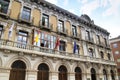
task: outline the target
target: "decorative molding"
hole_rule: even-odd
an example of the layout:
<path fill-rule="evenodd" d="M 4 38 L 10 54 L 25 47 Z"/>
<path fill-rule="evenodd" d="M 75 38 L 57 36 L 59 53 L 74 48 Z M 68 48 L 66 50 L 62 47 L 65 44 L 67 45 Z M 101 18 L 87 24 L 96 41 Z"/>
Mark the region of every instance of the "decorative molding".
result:
<path fill-rule="evenodd" d="M 35 60 L 35 59 L 37 55 L 36 54 L 32 54 L 31 56 L 31 60 Z"/>
<path fill-rule="evenodd" d="M 8 57 L 8 54 L 12 51 L 5 49 L 4 52 L 5 53 L 4 56 L 7 57 Z"/>
<path fill-rule="evenodd" d="M 18 55 L 19 56 L 24 56 L 24 53 L 23 52 L 19 52 Z"/>

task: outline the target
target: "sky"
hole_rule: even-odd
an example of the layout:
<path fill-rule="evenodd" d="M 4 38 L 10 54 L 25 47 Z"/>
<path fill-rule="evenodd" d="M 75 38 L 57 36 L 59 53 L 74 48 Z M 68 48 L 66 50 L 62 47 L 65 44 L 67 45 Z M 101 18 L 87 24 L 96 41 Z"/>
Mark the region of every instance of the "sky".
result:
<path fill-rule="evenodd" d="M 110 32 L 110 38 L 118 37 L 120 34 L 120 20 L 118 20 L 120 17 L 120 0 L 45 0 L 60 7 L 73 13 L 79 16 L 83 15 L 81 14 L 87 14 L 93 21 L 94 19 L 94 23 L 99 26 L 105 29 L 109 32 Z"/>

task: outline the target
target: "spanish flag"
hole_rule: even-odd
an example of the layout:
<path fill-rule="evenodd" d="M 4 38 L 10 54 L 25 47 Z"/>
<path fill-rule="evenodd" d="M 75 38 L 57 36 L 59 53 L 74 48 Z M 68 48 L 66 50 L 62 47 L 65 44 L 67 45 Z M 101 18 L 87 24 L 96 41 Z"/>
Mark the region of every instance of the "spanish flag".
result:
<path fill-rule="evenodd" d="M 53 49 L 57 49 L 60 44 L 59 37 L 57 37 L 56 42 L 55 48 Z"/>
<path fill-rule="evenodd" d="M 39 31 L 37 31 L 37 33 L 35 37 L 34 42 L 36 42 L 36 44 L 39 40 Z"/>

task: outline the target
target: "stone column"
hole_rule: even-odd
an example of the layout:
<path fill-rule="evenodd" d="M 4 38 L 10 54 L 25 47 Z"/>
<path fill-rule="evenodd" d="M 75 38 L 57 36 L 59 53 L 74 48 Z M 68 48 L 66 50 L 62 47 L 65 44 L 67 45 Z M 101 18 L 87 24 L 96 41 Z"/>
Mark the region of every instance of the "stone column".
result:
<path fill-rule="evenodd" d="M 37 80 L 37 70 L 29 70 L 27 71 L 26 72 L 26 80 Z"/>
<path fill-rule="evenodd" d="M 57 72 L 50 72 L 50 76 L 49 74 L 50 78 L 50 80 L 59 80 L 58 75 L 59 77 L 59 73 Z"/>
<path fill-rule="evenodd" d="M 0 68 L 0 80 L 9 80 L 10 73 L 10 69 Z"/>
<path fill-rule="evenodd" d="M 75 73 L 68 73 L 68 80 L 75 80 Z"/>

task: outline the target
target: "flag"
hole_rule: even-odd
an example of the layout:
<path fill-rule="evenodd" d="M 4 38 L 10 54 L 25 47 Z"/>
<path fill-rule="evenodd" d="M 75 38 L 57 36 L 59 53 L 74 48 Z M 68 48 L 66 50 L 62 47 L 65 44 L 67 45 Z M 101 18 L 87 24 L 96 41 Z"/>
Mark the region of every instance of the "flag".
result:
<path fill-rule="evenodd" d="M 12 33 L 15 23 L 14 21 L 9 29 L 8 38 L 8 40 L 11 36 L 12 38 Z"/>
<path fill-rule="evenodd" d="M 36 42 L 36 44 L 39 40 L 39 31 L 37 31 L 37 33 L 35 37 L 34 42 Z"/>
<path fill-rule="evenodd" d="M 59 36 L 56 41 L 55 48 L 53 49 L 58 49 L 56 48 L 60 45 Z"/>
<path fill-rule="evenodd" d="M 74 44 L 73 53 L 76 53 L 77 47 L 77 45 L 75 41 L 74 40 Z"/>

